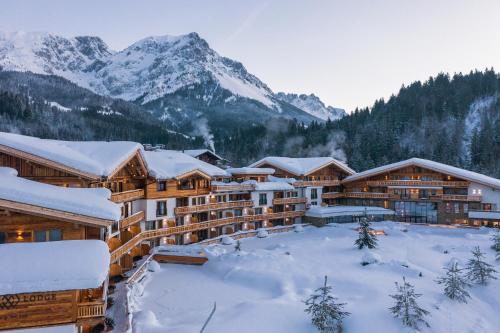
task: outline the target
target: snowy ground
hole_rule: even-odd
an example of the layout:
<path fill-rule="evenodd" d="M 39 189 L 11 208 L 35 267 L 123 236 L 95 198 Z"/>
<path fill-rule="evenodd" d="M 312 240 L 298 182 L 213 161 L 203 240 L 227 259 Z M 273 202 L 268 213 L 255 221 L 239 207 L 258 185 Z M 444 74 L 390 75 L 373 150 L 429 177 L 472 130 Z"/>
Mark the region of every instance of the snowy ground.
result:
<path fill-rule="evenodd" d="M 486 254 L 487 261 L 500 271 L 500 264 L 494 261 L 494 254 L 490 247 L 489 233 L 493 230 L 483 229 L 454 229 L 406 225 L 389 222 L 375 224 L 376 228 L 385 230 L 388 236 L 379 236 L 379 248 L 373 251 L 381 262 L 365 266 L 359 265 L 365 252 L 355 249 L 352 243 L 358 235 L 352 229 L 355 225 L 332 225 L 322 228 L 308 227 L 301 233 L 288 233 L 272 235 L 264 239 L 253 238 L 242 240 L 242 253 L 234 253 L 234 246 L 214 245 L 207 248 L 210 259 L 203 267 L 163 264 L 145 280 L 143 295 L 134 297 L 134 332 L 178 332 L 186 333 L 199 331 L 211 309 L 213 302 L 217 301 L 217 310 L 205 332 L 257 332 L 261 333 L 274 332 L 300 333 L 315 332 L 304 309 L 303 301 L 313 290 L 322 284 L 324 275 L 328 275 L 334 294 L 347 304 L 346 309 L 352 315 L 345 321 L 345 332 L 411 332 L 394 319 L 388 310 L 393 301 L 388 295 L 395 292 L 394 282 L 406 277 L 422 295 L 419 304 L 433 314 L 427 319 L 431 326 L 423 332 L 489 332 L 498 332 L 500 325 L 500 280 L 495 280 L 485 287 L 475 285 L 470 291 L 472 297 L 466 305 L 454 302 L 442 296 L 442 287 L 434 282 L 449 261 L 456 258 L 463 267 L 470 255 L 470 250 L 478 244 Z"/>

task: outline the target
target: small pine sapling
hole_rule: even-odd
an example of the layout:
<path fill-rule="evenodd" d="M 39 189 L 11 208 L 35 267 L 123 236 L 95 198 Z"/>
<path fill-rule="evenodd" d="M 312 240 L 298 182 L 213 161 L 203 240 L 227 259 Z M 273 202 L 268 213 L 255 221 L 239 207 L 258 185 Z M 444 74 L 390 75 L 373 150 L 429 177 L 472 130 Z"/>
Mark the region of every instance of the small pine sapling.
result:
<path fill-rule="evenodd" d="M 240 240 L 237 240 L 236 244 L 235 245 L 235 252 L 240 252 L 241 250 L 241 244 Z"/>
<path fill-rule="evenodd" d="M 500 229 L 498 228 L 497 227 L 496 233 L 493 234 L 491 238 L 491 239 L 493 243 L 491 247 L 494 251 L 495 249 L 497 256 L 500 251 Z"/>
<path fill-rule="evenodd" d="M 336 303 L 337 299 L 331 295 L 332 287 L 327 285 L 327 276 L 325 276 L 324 286 L 319 288 L 304 302 L 307 307 L 304 311 L 312 316 L 312 324 L 322 333 L 338 333 L 342 332 L 343 324 L 343 319 L 351 313 L 342 310 L 344 309 L 345 303 Z"/>
<path fill-rule="evenodd" d="M 466 267 L 467 275 L 466 275 L 470 282 L 482 285 L 486 285 L 490 279 L 497 279 L 494 275 L 497 271 L 493 267 L 493 266 L 487 263 L 483 260 L 484 256 L 478 245 L 472 250 L 473 258 L 469 259 L 468 263 Z"/>
<path fill-rule="evenodd" d="M 453 262 L 449 267 L 445 267 L 446 275 L 437 279 L 436 282 L 444 285 L 444 294 L 452 300 L 456 300 L 463 303 L 467 303 L 467 298 L 471 298 L 469 294 L 466 290 L 467 287 L 470 287 L 470 284 L 462 273 L 463 269 L 459 269 L 457 263 Z"/>
<path fill-rule="evenodd" d="M 357 240 L 356 238 L 355 245 L 359 248 L 357 249 L 362 249 L 366 246 L 367 248 L 372 249 L 376 247 L 377 245 L 377 239 L 375 235 L 373 233 L 370 224 L 367 217 L 365 216 L 360 219 L 359 224 L 359 235 Z"/>
<path fill-rule="evenodd" d="M 429 312 L 418 305 L 416 299 L 422 296 L 419 294 L 415 293 L 414 286 L 407 282 L 403 276 L 403 284 L 401 285 L 397 282 L 395 282 L 397 290 L 397 293 L 393 295 L 388 295 L 396 301 L 395 305 L 389 309 L 395 318 L 400 318 L 405 326 L 407 326 L 415 330 L 419 331 L 422 324 L 428 327 L 431 327 L 424 319 L 425 316 L 429 314 Z"/>

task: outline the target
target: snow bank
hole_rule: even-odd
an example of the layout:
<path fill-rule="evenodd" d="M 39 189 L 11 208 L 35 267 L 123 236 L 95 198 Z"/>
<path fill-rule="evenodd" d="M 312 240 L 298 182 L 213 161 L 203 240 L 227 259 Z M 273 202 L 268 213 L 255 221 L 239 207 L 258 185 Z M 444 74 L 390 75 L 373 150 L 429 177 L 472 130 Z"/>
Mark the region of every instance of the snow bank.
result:
<path fill-rule="evenodd" d="M 88 216 L 104 219 L 119 221 L 121 214 L 120 206 L 110 201 L 111 192 L 107 189 L 103 188 L 66 188 L 32 181 L 15 176 L 17 173 L 15 169 L 0 167 L 0 199 L 47 208 Z"/>
<path fill-rule="evenodd" d="M 108 274 L 110 258 L 109 249 L 105 242 L 96 240 L 74 240 L 70 241 L 61 241 L 38 243 L 17 243 L 0 245 L 0 255 L 2 267 L 0 271 L 0 295 L 7 294 L 84 289 L 99 288 L 106 279 Z"/>

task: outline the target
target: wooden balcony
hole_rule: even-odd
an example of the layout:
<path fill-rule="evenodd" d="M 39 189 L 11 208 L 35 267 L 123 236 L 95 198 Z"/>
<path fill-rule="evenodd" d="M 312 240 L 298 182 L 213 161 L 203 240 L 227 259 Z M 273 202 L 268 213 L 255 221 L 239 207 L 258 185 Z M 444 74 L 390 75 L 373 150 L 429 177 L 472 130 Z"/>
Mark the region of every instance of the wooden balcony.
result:
<path fill-rule="evenodd" d="M 144 211 L 140 211 L 128 217 L 123 219 L 120 223 L 120 227 L 121 229 L 125 229 L 129 227 L 130 226 L 142 221 L 145 217 L 145 213 Z"/>
<path fill-rule="evenodd" d="M 211 188 L 212 192 L 238 192 L 251 191 L 255 189 L 254 185 L 250 184 L 228 184 L 226 185 L 212 185 Z"/>
<path fill-rule="evenodd" d="M 137 189 L 135 190 L 126 191 L 124 192 L 112 193 L 111 198 L 112 201 L 116 203 L 120 203 L 130 201 L 141 199 L 143 199 L 145 194 L 143 189 Z"/>
<path fill-rule="evenodd" d="M 343 193 L 345 198 L 358 198 L 377 199 L 389 199 L 393 196 L 389 193 L 369 192 L 345 192 L 347 193 Z"/>
<path fill-rule="evenodd" d="M 135 247 L 143 241 L 152 239 L 202 230 L 236 223 L 240 223 L 258 221 L 269 219 L 290 218 L 304 216 L 305 211 L 287 211 L 289 212 L 284 212 L 265 214 L 238 216 L 230 217 L 208 221 L 173 227 L 144 231 L 134 236 L 134 237 L 111 253 L 111 263 L 115 263 L 124 255 L 130 252 Z"/>
<path fill-rule="evenodd" d="M 466 201 L 479 202 L 482 200 L 482 196 L 480 195 L 457 195 L 443 194 L 442 196 L 442 200 L 445 201 Z"/>
<path fill-rule="evenodd" d="M 274 198 L 272 202 L 274 206 L 275 205 L 292 204 L 304 204 L 307 202 L 307 198 L 303 197 L 290 197 L 286 198 Z"/>
<path fill-rule="evenodd" d="M 242 200 L 240 201 L 235 201 L 215 203 L 208 204 L 202 205 L 188 206 L 178 207 L 174 208 L 174 214 L 178 215 L 201 212 L 205 211 L 214 210 L 228 209 L 232 208 L 249 207 L 253 207 L 253 201 L 249 200 Z"/>
<path fill-rule="evenodd" d="M 340 185 L 340 180 L 322 180 L 308 181 L 304 181 L 300 180 L 302 181 L 297 181 L 293 183 L 293 186 L 298 187 L 313 187 L 332 186 L 336 186 Z"/>
<path fill-rule="evenodd" d="M 413 187 L 411 186 L 420 187 L 424 186 L 441 187 L 468 187 L 468 182 L 464 181 L 431 181 L 409 180 L 378 180 L 374 181 L 366 181 L 367 185 L 373 187 L 396 186 L 408 186 Z"/>
<path fill-rule="evenodd" d="M 105 314 L 105 304 L 101 301 L 102 302 L 82 303 L 78 304 L 77 313 L 77 319 L 81 319 L 97 317 L 103 317 Z"/>
<path fill-rule="evenodd" d="M 344 193 L 340 192 L 324 192 L 326 193 L 322 193 L 322 199 L 334 199 L 344 197 Z"/>

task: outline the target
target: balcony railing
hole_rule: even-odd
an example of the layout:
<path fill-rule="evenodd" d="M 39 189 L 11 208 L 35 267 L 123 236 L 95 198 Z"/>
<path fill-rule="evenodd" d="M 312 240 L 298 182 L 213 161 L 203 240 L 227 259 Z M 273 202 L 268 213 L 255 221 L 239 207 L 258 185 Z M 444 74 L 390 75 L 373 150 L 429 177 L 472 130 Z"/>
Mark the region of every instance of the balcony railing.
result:
<path fill-rule="evenodd" d="M 389 193 L 369 192 L 345 192 L 347 193 L 343 193 L 346 198 L 364 198 L 383 199 L 389 199 L 393 196 Z"/>
<path fill-rule="evenodd" d="M 300 180 L 302 181 L 297 181 L 293 183 L 293 186 L 297 187 L 301 187 L 328 186 L 336 186 L 340 185 L 340 180 L 323 180 L 305 181 Z"/>
<path fill-rule="evenodd" d="M 304 216 L 305 211 L 288 211 L 286 212 L 281 212 L 266 214 L 253 215 L 237 216 L 202 222 L 179 226 L 146 231 L 144 231 L 134 236 L 134 237 L 111 253 L 111 263 L 114 263 L 119 260 L 122 256 L 126 254 L 143 241 L 152 239 L 180 234 L 222 226 L 230 224 L 258 221 L 267 219 L 290 218 Z"/>
<path fill-rule="evenodd" d="M 304 204 L 307 202 L 307 198 L 303 197 L 290 197 L 286 198 L 274 198 L 272 202 L 274 204 L 273 205 L 292 204 Z"/>
<path fill-rule="evenodd" d="M 178 207 L 174 208 L 174 213 L 177 215 L 185 214 L 194 213 L 212 210 L 217 210 L 233 208 L 246 207 L 253 207 L 253 201 L 249 200 L 242 200 L 240 201 L 235 201 L 215 203 L 201 205 L 187 206 Z"/>
<path fill-rule="evenodd" d="M 145 219 L 145 213 L 144 211 L 140 211 L 128 217 L 123 219 L 121 222 L 121 229 L 124 229 Z"/>
<path fill-rule="evenodd" d="M 144 198 L 144 189 L 137 189 L 135 190 L 126 191 L 124 192 L 112 193 L 111 198 L 112 202 L 118 203 L 135 200 L 142 199 Z"/>
<path fill-rule="evenodd" d="M 367 185 L 372 187 L 385 186 L 415 186 L 419 187 L 424 186 L 428 186 L 451 187 L 468 187 L 468 182 L 462 181 L 431 181 L 409 180 L 376 180 L 374 181 L 366 181 Z"/>
<path fill-rule="evenodd" d="M 482 196 L 480 195 L 459 195 L 443 194 L 442 199 L 445 201 L 468 201 L 479 202 L 482 200 Z"/>
<path fill-rule="evenodd" d="M 334 199 L 344 197 L 344 193 L 340 192 L 324 192 L 326 193 L 322 193 L 322 199 Z"/>
<path fill-rule="evenodd" d="M 96 317 L 100 317 L 104 316 L 105 312 L 105 304 L 102 302 L 94 302 L 90 303 L 82 303 L 78 304 L 77 315 L 77 319 L 89 318 Z"/>
<path fill-rule="evenodd" d="M 225 185 L 212 185 L 211 188 L 212 192 L 220 192 L 239 191 L 251 191 L 255 189 L 254 185 L 250 184 L 229 184 Z"/>

